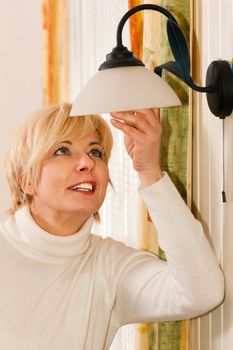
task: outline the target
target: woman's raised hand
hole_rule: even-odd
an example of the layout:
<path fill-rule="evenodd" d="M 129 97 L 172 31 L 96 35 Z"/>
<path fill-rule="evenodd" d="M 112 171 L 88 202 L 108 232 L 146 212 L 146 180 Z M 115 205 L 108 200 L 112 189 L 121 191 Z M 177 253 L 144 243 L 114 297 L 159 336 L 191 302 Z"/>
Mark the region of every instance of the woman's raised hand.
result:
<path fill-rule="evenodd" d="M 112 118 L 111 121 L 112 125 L 124 133 L 124 137 L 126 149 L 133 162 L 134 169 L 138 172 L 141 182 L 143 186 L 148 186 L 159 180 L 162 176 L 162 172 L 160 166 L 160 146 L 162 130 L 160 123 L 159 109 L 143 109 L 130 112 L 123 112 L 111 113 Z"/>

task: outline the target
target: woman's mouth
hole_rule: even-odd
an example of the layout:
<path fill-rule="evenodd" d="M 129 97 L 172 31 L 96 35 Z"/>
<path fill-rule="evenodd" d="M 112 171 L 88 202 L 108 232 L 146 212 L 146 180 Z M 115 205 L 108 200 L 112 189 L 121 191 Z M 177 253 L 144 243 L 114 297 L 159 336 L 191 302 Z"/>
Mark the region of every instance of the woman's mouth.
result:
<path fill-rule="evenodd" d="M 68 188 L 71 189 L 69 190 L 76 191 L 91 193 L 94 193 L 96 186 L 97 185 L 93 182 L 81 182 L 83 183 L 79 183 L 74 185 Z"/>

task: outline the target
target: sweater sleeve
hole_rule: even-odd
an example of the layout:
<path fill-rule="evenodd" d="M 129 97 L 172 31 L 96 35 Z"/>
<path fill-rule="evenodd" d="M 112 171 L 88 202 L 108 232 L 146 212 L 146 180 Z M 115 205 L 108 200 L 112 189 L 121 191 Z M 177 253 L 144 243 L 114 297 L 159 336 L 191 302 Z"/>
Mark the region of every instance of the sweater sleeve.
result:
<path fill-rule="evenodd" d="M 160 181 L 144 189 L 140 189 L 140 194 L 147 205 L 151 218 L 157 229 L 160 247 L 165 251 L 167 262 L 149 253 L 141 252 L 131 257 L 125 267 L 118 284 L 117 295 L 114 310 L 115 321 L 120 325 L 129 323 L 163 321 L 187 319 L 195 317 L 208 311 L 220 304 L 224 296 L 224 277 L 214 254 L 203 231 L 201 224 L 195 219 L 166 173 Z"/>

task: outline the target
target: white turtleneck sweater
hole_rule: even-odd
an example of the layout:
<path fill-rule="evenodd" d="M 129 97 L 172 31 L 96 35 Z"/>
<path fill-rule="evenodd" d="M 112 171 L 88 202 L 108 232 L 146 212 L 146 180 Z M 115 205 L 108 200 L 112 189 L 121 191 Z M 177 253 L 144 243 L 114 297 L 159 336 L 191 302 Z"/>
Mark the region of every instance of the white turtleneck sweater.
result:
<path fill-rule="evenodd" d="M 139 191 L 149 210 L 150 215 L 158 230 L 160 246 L 166 251 L 167 262 L 161 260 L 151 254 L 135 250 L 109 238 L 105 239 L 90 234 L 93 221 L 91 217 L 76 234 L 66 237 L 59 237 L 43 231 L 33 220 L 27 207 L 23 207 L 13 216 L 0 224 L 0 349 L 9 350 L 105 350 L 109 348 L 115 333 L 121 325 L 129 323 L 184 319 L 194 317 L 213 308 L 222 301 L 224 290 L 223 275 L 204 235 L 200 223 L 195 220 L 166 174 L 160 181 Z"/>

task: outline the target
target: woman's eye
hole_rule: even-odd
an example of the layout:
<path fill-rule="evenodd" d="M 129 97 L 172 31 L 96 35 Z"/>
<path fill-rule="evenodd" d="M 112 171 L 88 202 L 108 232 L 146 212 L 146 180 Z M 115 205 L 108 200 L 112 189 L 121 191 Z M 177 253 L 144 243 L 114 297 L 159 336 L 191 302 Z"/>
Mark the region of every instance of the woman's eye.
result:
<path fill-rule="evenodd" d="M 69 148 L 65 147 L 61 147 L 55 151 L 54 154 L 55 155 L 57 156 L 58 154 L 58 156 L 62 155 L 66 155 L 70 153 Z"/>
<path fill-rule="evenodd" d="M 93 149 L 87 153 L 92 157 L 96 157 L 103 158 L 103 152 L 97 149 Z"/>

